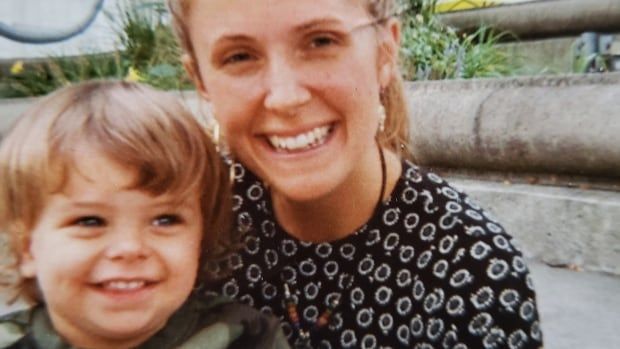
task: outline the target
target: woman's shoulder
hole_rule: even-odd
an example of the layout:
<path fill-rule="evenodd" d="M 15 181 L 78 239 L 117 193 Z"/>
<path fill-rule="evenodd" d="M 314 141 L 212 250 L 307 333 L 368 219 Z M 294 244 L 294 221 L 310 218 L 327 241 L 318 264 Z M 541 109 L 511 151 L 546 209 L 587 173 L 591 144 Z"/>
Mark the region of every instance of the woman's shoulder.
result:
<path fill-rule="evenodd" d="M 423 296 L 428 305 L 429 314 L 433 314 L 434 305 L 441 304 L 447 311 L 449 319 L 462 317 L 464 322 L 456 322 L 464 334 L 471 335 L 472 341 L 493 324 L 503 340 L 518 341 L 526 337 L 535 348 L 542 340 L 536 308 L 536 299 L 532 280 L 521 252 L 515 240 L 504 228 L 497 218 L 468 195 L 449 183 L 445 179 L 431 171 L 405 162 L 401 181 L 391 203 L 392 214 L 385 215 L 382 224 L 390 223 L 402 227 L 400 231 L 401 244 L 415 246 L 415 255 L 410 265 L 419 277 L 414 283 L 414 295 Z M 400 221 L 386 221 L 385 217 L 394 219 L 398 214 Z M 480 325 L 473 320 L 480 319 Z"/>
<path fill-rule="evenodd" d="M 402 175 L 393 193 L 391 198 L 396 206 L 406 211 L 414 211 L 420 216 L 427 217 L 442 230 L 449 230 L 457 226 L 475 230 L 468 235 L 487 235 L 482 232 L 478 233 L 478 227 L 485 230 L 490 234 L 506 233 L 499 221 L 491 211 L 483 207 L 477 201 L 462 190 L 431 170 L 417 166 L 408 161 L 404 161 Z"/>
<path fill-rule="evenodd" d="M 382 223 L 401 226 L 401 239 L 416 247 L 417 267 L 429 267 L 434 272 L 426 274 L 430 277 L 441 277 L 445 271 L 454 278 L 448 281 L 454 285 L 460 285 L 460 281 L 466 281 L 474 285 L 488 286 L 498 290 L 511 283 L 524 290 L 533 291 L 532 281 L 518 243 L 504 228 L 497 218 L 468 195 L 450 184 L 440 176 L 430 171 L 405 162 L 399 190 L 393 198 L 391 215 L 385 211 Z M 390 219 L 396 220 L 397 214 L 401 220 L 395 224 Z"/>

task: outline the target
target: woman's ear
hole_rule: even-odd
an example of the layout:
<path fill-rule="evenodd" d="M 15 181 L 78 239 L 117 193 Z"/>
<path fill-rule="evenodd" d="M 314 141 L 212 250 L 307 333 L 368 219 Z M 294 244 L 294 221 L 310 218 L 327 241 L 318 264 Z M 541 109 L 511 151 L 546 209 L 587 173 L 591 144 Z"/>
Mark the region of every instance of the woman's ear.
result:
<path fill-rule="evenodd" d="M 202 80 L 198 66 L 195 60 L 188 54 L 184 53 L 181 58 L 181 61 L 185 70 L 195 86 L 197 91 L 204 99 L 209 100 L 209 96 L 207 91 Z"/>
<path fill-rule="evenodd" d="M 400 22 L 395 18 L 389 18 L 380 31 L 380 43 L 378 60 L 379 66 L 378 74 L 380 86 L 385 87 L 389 85 L 395 73 L 397 73 L 398 59 L 400 44 L 400 38 L 401 34 L 400 27 Z"/>

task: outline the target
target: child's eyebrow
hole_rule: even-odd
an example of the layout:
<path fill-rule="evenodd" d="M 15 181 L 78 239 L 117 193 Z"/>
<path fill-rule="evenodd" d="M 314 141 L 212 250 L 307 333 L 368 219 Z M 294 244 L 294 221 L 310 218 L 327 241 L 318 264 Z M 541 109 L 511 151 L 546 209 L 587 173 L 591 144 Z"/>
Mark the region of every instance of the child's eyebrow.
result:
<path fill-rule="evenodd" d="M 166 199 L 152 204 L 151 206 L 155 208 L 191 208 L 194 204 L 189 200 L 185 198 L 180 198 L 182 199 Z"/>
<path fill-rule="evenodd" d="M 65 205 L 73 207 L 84 208 L 99 208 L 108 206 L 108 204 L 102 201 L 88 201 L 90 200 L 78 201 L 70 200 L 65 203 Z"/>

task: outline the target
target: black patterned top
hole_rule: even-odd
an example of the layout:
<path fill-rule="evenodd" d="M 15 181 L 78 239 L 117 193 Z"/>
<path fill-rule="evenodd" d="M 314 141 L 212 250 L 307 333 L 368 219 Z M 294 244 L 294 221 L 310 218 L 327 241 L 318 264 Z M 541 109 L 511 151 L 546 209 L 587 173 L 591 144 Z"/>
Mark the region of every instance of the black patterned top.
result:
<path fill-rule="evenodd" d="M 456 349 L 503 348 L 538 348 L 543 345 L 532 281 L 520 252 L 498 222 L 463 193 L 451 186 L 434 173 L 424 171 L 405 160 L 402 174 L 388 200 L 378 207 L 370 220 L 353 234 L 340 240 L 328 243 L 310 243 L 301 241 L 287 234 L 274 218 L 270 195 L 258 178 L 238 165 L 235 186 L 234 207 L 237 224 L 247 230 L 244 249 L 227 261 L 234 275 L 216 287 L 221 293 L 281 317 L 285 333 L 292 345 L 301 346 L 300 330 L 310 332 L 310 348 L 452 348 Z M 337 304 L 325 327 L 313 326 L 329 306 Z M 287 305 L 293 304 L 299 316 L 299 329 L 292 321 Z M 284 283 L 289 286 L 294 302 L 286 302 Z"/>

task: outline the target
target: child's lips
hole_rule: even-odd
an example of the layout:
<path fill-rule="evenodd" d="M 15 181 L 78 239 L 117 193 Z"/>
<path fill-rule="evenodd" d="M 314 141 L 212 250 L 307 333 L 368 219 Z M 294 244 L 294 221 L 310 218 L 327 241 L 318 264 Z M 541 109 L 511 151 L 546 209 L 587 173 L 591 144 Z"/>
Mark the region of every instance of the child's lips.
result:
<path fill-rule="evenodd" d="M 155 281 L 151 279 L 139 279 L 134 278 L 130 279 L 109 279 L 95 283 L 91 283 L 91 289 L 96 294 L 103 297 L 106 302 L 113 302 L 108 304 L 115 309 L 137 309 L 151 301 L 155 291 L 159 289 L 159 285 L 161 281 Z"/>
<path fill-rule="evenodd" d="M 134 280 L 130 281 L 118 280 L 112 280 L 101 283 L 101 287 L 106 290 L 119 291 L 131 291 L 143 288 L 148 282 L 144 280 Z"/>
<path fill-rule="evenodd" d="M 134 278 L 128 279 L 125 278 L 121 279 L 109 279 L 102 281 L 96 282 L 92 284 L 95 287 L 104 291 L 119 292 L 121 293 L 126 292 L 130 293 L 148 288 L 156 284 L 157 282 L 156 280 L 144 278 Z"/>

